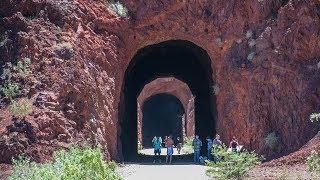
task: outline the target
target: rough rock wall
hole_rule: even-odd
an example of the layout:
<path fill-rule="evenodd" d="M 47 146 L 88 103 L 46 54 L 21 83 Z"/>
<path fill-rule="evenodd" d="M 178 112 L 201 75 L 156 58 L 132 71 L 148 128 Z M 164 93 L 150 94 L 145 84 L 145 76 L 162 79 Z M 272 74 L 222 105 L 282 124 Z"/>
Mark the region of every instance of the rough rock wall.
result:
<path fill-rule="evenodd" d="M 192 103 L 193 96 L 191 91 L 188 86 L 188 85 L 179 80 L 175 78 L 169 77 L 171 78 L 158 78 L 144 86 L 142 90 L 137 99 L 138 107 L 137 111 L 138 113 L 138 140 L 142 143 L 142 120 L 143 116 L 142 109 L 144 103 L 151 97 L 155 95 L 165 93 L 173 95 L 179 99 L 183 106 L 185 111 L 184 120 L 182 124 L 183 125 L 182 130 L 183 128 L 184 134 L 188 137 L 194 136 L 195 127 L 194 116 L 194 103 Z"/>
<path fill-rule="evenodd" d="M 238 1 L 212 0 L 125 0 L 121 1 L 129 10 L 130 14 L 129 18 L 120 18 L 106 6 L 102 0 L 32 0 L 28 1 L 2 0 L 0 4 L 0 33 L 1 37 L 0 52 L 0 65 L 27 57 L 32 60 L 33 82 L 27 95 L 34 100 L 33 112 L 24 121 L 12 119 L 8 111 L 8 101 L 3 97 L 1 101 L 0 133 L 0 162 L 8 162 L 11 157 L 24 152 L 39 162 L 51 156 L 52 150 L 84 139 L 103 146 L 108 158 L 118 159 L 121 155 L 121 143 L 117 137 L 121 132 L 118 120 L 118 110 L 123 82 L 124 73 L 131 59 L 140 48 L 168 40 L 179 39 L 193 42 L 208 52 L 212 60 L 213 78 L 219 86 L 220 91 L 217 95 L 217 129 L 224 141 L 228 141 L 234 134 L 247 148 L 254 149 L 261 153 L 272 155 L 265 145 L 264 138 L 269 132 L 275 131 L 282 136 L 282 149 L 278 154 L 289 152 L 298 149 L 314 135 L 317 129 L 307 119 L 311 112 L 319 110 L 319 71 L 317 65 L 320 59 L 320 13 L 318 0 L 261 0 Z M 30 139 L 23 130 L 10 131 L 8 127 L 23 123 L 22 127 L 31 129 L 34 139 Z"/>

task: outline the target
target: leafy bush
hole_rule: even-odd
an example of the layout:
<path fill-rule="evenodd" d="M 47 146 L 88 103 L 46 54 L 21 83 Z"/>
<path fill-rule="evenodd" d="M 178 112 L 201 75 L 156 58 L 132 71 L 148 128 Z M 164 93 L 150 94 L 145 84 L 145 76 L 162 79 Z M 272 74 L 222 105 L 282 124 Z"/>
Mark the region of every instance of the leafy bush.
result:
<path fill-rule="evenodd" d="M 269 133 L 265 139 L 265 142 L 268 147 L 273 150 L 276 150 L 279 146 L 280 140 L 280 136 L 275 132 L 271 132 L 273 133 Z"/>
<path fill-rule="evenodd" d="M 8 80 L 6 81 L 5 81 L 4 85 L 0 87 L 2 92 L 4 95 L 6 97 L 10 99 L 11 99 L 16 96 L 20 93 L 20 85 L 18 83 L 12 82 Z"/>
<path fill-rule="evenodd" d="M 310 121 L 313 122 L 318 122 L 320 118 L 320 113 L 312 113 L 310 116 Z"/>
<path fill-rule="evenodd" d="M 256 54 L 255 52 L 250 52 L 247 57 L 247 60 L 252 61 L 253 61 L 254 58 Z"/>
<path fill-rule="evenodd" d="M 307 159 L 306 164 L 307 162 L 308 171 L 310 172 L 314 172 L 320 174 L 320 157 L 319 153 L 315 152 L 317 151 L 312 151 L 310 155 Z"/>
<path fill-rule="evenodd" d="M 213 154 L 221 160 L 215 163 L 215 162 L 208 161 L 207 164 L 210 168 L 207 171 L 207 175 L 215 178 L 222 179 L 233 179 L 231 178 L 239 179 L 245 176 L 249 170 L 262 163 L 261 162 L 262 158 L 257 155 L 256 153 L 252 152 L 244 151 L 240 153 L 235 153 L 230 151 L 229 152 L 227 147 L 223 146 L 224 147 L 216 148 L 214 150 Z"/>
<path fill-rule="evenodd" d="M 31 60 L 29 58 L 25 58 L 21 61 L 18 61 L 16 66 L 13 66 L 13 69 L 17 71 L 19 75 L 24 77 L 30 74 L 31 73 L 30 68 Z"/>
<path fill-rule="evenodd" d="M 29 161 L 28 159 L 22 158 L 13 161 L 14 169 L 12 174 L 9 178 L 9 180 L 74 180 L 76 179 L 81 180 L 89 179 L 102 180 L 119 180 L 122 178 L 117 174 L 115 172 L 116 164 L 113 162 L 105 162 L 103 159 L 103 155 L 100 149 L 96 148 L 97 149 L 86 147 L 82 149 L 77 147 L 73 147 L 68 150 L 59 150 L 54 153 L 54 158 L 53 162 L 43 164 L 39 164 Z"/>
<path fill-rule="evenodd" d="M 124 17 L 128 17 L 128 10 L 122 3 L 117 0 L 106 0 L 106 2 L 109 8 L 113 11 L 119 16 Z"/>
<path fill-rule="evenodd" d="M 10 106 L 10 111 L 12 115 L 20 117 L 24 117 L 28 115 L 31 112 L 32 108 L 32 102 L 31 104 L 30 100 L 26 99 L 22 99 L 18 101 L 12 101 L 12 102 Z"/>
<path fill-rule="evenodd" d="M 193 145 L 193 139 L 191 138 L 185 138 L 184 141 L 184 143 L 181 150 L 184 154 L 190 154 L 194 152 Z"/>
<path fill-rule="evenodd" d="M 17 62 L 17 65 L 12 65 L 11 63 L 7 63 L 6 66 L 7 67 L 3 69 L 3 72 L 1 76 L 2 81 L 4 82 L 2 86 L 0 86 L 0 90 L 3 94 L 3 95 L 11 100 L 14 97 L 20 94 L 20 91 L 21 85 L 18 81 L 18 79 L 22 77 L 23 78 L 27 76 L 31 73 L 30 67 L 31 61 L 29 58 L 23 58 L 22 60 Z M 12 78 L 13 76 L 17 77 L 19 78 Z"/>
<path fill-rule="evenodd" d="M 253 37 L 253 31 L 252 30 L 248 30 L 246 33 L 246 38 L 249 39 Z"/>

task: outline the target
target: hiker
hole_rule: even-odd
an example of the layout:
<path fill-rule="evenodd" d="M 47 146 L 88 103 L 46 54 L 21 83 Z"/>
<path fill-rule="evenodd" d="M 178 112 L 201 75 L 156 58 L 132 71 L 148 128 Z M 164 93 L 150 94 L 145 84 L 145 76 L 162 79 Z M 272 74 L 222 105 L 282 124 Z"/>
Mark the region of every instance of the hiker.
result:
<path fill-rule="evenodd" d="M 239 144 L 235 137 L 236 136 L 233 136 L 231 141 L 229 145 L 229 149 L 230 148 L 232 152 L 238 152 L 237 148 Z"/>
<path fill-rule="evenodd" d="M 222 141 L 220 139 L 220 135 L 218 134 L 216 134 L 216 136 L 214 140 L 212 142 L 212 150 L 210 151 L 214 151 L 215 148 L 223 146 L 222 145 Z M 217 156 L 213 154 L 213 157 L 212 157 L 215 163 L 216 162 L 217 162 L 219 158 L 218 156 L 217 158 Z"/>
<path fill-rule="evenodd" d="M 157 137 L 155 135 L 152 140 L 152 144 L 153 143 L 157 140 Z"/>
<path fill-rule="evenodd" d="M 166 163 L 168 163 L 168 158 L 169 160 L 169 164 L 171 164 L 172 160 L 172 156 L 174 152 L 173 150 L 174 142 L 172 138 L 172 136 L 169 136 L 165 141 L 165 145 L 167 149 Z"/>
<path fill-rule="evenodd" d="M 194 153 L 194 161 L 195 163 L 199 163 L 200 153 L 201 148 L 202 144 L 201 140 L 200 140 L 198 135 L 196 135 L 193 141 Z"/>
<path fill-rule="evenodd" d="M 178 153 L 179 155 L 182 147 L 182 141 L 179 136 L 178 138 L 177 136 L 177 144 L 176 146 L 177 148 Z"/>
<path fill-rule="evenodd" d="M 215 138 L 212 143 L 213 143 L 213 148 L 218 146 L 222 146 L 222 141 L 220 140 L 220 136 L 218 133 Z"/>
<path fill-rule="evenodd" d="M 155 163 L 157 159 L 159 162 L 160 164 L 161 162 L 160 158 L 161 152 L 161 137 L 156 137 L 156 139 L 157 140 L 153 141 L 154 152 L 155 156 L 154 164 Z"/>
<path fill-rule="evenodd" d="M 165 135 L 164 140 L 162 143 L 162 147 L 166 147 L 165 143 L 168 138 L 168 136 L 166 136 Z"/>
<path fill-rule="evenodd" d="M 208 160 L 212 160 L 212 151 L 213 145 L 213 141 L 209 136 L 206 138 L 207 144 L 207 158 Z"/>

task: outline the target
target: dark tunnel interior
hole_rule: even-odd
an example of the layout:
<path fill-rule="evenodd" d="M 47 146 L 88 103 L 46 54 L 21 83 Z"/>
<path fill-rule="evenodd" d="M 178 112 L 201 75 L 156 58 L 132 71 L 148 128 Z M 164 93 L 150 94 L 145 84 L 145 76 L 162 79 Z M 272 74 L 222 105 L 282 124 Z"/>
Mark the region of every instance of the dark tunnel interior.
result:
<path fill-rule="evenodd" d="M 207 136 L 213 136 L 215 133 L 215 120 L 216 116 L 215 97 L 212 90 L 213 83 L 212 76 L 211 61 L 209 56 L 206 51 L 194 44 L 188 41 L 176 40 L 172 40 L 148 46 L 139 50 L 131 61 L 126 71 L 120 99 L 119 108 L 120 133 L 118 138 L 121 143 L 119 150 L 122 150 L 123 160 L 126 161 L 137 161 L 137 98 L 145 85 L 157 78 L 164 77 L 174 77 L 186 83 L 189 87 L 195 97 L 195 133 L 198 134 L 203 140 Z M 205 144 L 202 149 L 205 150 Z"/>
<path fill-rule="evenodd" d="M 160 136 L 163 140 L 165 136 L 171 135 L 175 140 L 177 136 L 178 137 L 182 137 L 182 115 L 185 113 L 184 108 L 179 99 L 172 95 L 163 93 L 164 94 L 159 94 L 152 96 L 145 101 L 142 108 L 143 117 L 142 118 L 142 143 L 143 147 L 148 148 L 152 148 L 152 140 L 154 136 Z"/>

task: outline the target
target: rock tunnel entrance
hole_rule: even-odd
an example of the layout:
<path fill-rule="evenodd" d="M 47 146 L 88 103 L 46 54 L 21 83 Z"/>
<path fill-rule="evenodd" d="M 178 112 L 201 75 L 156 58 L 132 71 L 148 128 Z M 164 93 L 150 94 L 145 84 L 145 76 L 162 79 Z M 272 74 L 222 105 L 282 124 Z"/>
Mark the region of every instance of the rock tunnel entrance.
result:
<path fill-rule="evenodd" d="M 172 40 L 148 46 L 139 50 L 130 62 L 125 74 L 119 107 L 120 133 L 119 139 L 120 143 L 119 150 L 122 151 L 123 161 L 136 161 L 138 156 L 137 149 L 137 98 L 145 85 L 157 78 L 164 77 L 174 77 L 186 83 L 189 87 L 195 97 L 194 101 L 195 109 L 195 133 L 198 134 L 203 140 L 207 136 L 213 136 L 215 133 L 215 121 L 216 117 L 215 97 L 213 93 L 213 88 L 214 83 L 212 77 L 211 61 L 207 52 L 198 46 L 188 41 L 176 40 Z M 205 150 L 205 145 L 203 147 Z"/>
<path fill-rule="evenodd" d="M 179 99 L 173 95 L 167 94 L 159 94 L 152 96 L 143 104 L 142 111 L 143 115 L 142 122 L 142 143 L 143 147 L 148 148 L 152 148 L 152 140 L 154 136 L 159 136 L 164 137 L 170 135 L 172 135 L 175 140 L 177 136 L 178 137 L 182 138 L 183 134 L 183 128 L 182 117 L 185 111 L 183 106 Z"/>

